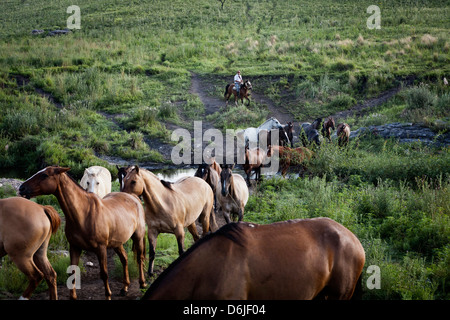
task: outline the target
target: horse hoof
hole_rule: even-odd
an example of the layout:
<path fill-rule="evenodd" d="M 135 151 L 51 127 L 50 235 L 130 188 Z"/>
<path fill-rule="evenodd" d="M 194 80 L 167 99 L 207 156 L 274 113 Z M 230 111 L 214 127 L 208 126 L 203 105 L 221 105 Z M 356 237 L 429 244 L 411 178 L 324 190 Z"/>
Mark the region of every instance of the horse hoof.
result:
<path fill-rule="evenodd" d="M 128 292 L 128 291 L 122 288 L 120 291 L 120 296 L 123 296 L 121 297 L 127 296 Z"/>

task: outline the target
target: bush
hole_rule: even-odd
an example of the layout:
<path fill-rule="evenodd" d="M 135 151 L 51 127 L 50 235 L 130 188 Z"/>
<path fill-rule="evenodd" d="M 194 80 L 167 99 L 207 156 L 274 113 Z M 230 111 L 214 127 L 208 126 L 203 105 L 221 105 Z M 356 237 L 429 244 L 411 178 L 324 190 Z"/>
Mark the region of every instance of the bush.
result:
<path fill-rule="evenodd" d="M 436 100 L 436 95 L 431 92 L 426 85 L 420 85 L 420 86 L 408 89 L 406 92 L 406 98 L 407 108 L 411 110 L 420 109 L 427 109 L 432 108 Z"/>

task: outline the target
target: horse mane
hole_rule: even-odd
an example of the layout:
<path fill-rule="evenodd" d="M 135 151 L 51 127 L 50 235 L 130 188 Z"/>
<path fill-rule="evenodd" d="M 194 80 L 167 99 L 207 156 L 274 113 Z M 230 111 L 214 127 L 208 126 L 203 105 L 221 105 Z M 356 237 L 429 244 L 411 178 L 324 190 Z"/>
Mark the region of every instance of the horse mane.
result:
<path fill-rule="evenodd" d="M 161 182 L 162 185 L 166 188 L 170 190 L 173 190 L 172 184 L 174 183 L 164 180 L 161 179 L 152 172 L 148 170 L 140 168 L 139 170 L 145 172 L 156 179 Z M 136 168 L 132 169 L 135 170 L 135 169 Z"/>
<path fill-rule="evenodd" d="M 151 285 L 146 292 L 142 298 L 144 299 L 154 291 L 158 289 L 164 281 L 170 272 L 176 268 L 200 246 L 214 238 L 220 237 L 224 237 L 230 240 L 234 243 L 242 247 L 247 247 L 247 242 L 243 233 L 244 227 L 248 224 L 243 222 L 237 223 L 229 223 L 225 225 L 215 232 L 208 234 L 197 241 L 186 251 L 182 254 L 165 269 L 156 279 Z M 252 226 L 256 226 L 253 223 Z"/>
<path fill-rule="evenodd" d="M 85 192 L 87 192 L 78 182 L 78 181 L 67 172 L 65 172 L 65 175 L 73 182 L 74 182 L 75 185 L 79 188 Z"/>

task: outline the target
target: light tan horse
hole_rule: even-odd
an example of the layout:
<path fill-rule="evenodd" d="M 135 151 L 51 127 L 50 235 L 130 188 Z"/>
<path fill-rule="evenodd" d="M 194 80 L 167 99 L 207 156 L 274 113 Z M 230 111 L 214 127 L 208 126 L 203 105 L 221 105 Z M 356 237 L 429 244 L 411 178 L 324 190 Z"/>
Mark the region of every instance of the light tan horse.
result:
<path fill-rule="evenodd" d="M 186 226 L 196 242 L 199 238 L 195 222 L 198 218 L 201 223 L 204 237 L 210 230 L 210 215 L 214 215 L 213 205 L 214 201 L 213 193 L 210 186 L 203 180 L 197 177 L 184 177 L 174 183 L 171 183 L 160 179 L 150 171 L 135 166 L 124 178 L 122 191 L 143 197 L 145 208 L 145 217 L 148 228 L 148 239 L 150 244 L 149 251 L 149 263 L 148 274 L 153 275 L 153 266 L 157 241 L 157 237 L 159 233 L 171 233 L 176 235 L 180 256 L 184 251 L 184 229 Z"/>
<path fill-rule="evenodd" d="M 78 265 L 82 250 L 93 251 L 97 256 L 100 266 L 100 276 L 104 283 L 106 299 L 111 299 L 111 291 L 108 283 L 107 260 L 107 248 L 114 248 L 122 263 L 124 279 L 121 294 L 126 294 L 130 283 L 128 272 L 128 263 L 127 254 L 122 245 L 131 238 L 133 242 L 133 249 L 136 255 L 139 271 L 139 281 L 141 289 L 145 287 L 144 271 L 145 235 L 145 228 L 144 211 L 140 200 L 135 196 L 120 192 L 112 192 L 102 199 L 93 193 L 88 193 L 66 173 L 71 168 L 53 167 L 42 169 L 22 184 L 19 189 L 20 195 L 30 198 L 46 194 L 52 194 L 56 196 L 66 218 L 65 233 L 70 245 L 70 253 L 71 265 Z M 71 299 L 77 299 L 75 280 L 69 294 Z"/>
<path fill-rule="evenodd" d="M 336 134 L 337 132 L 338 139 L 338 143 L 340 147 L 345 146 L 347 146 L 349 142 L 350 134 L 351 133 L 350 126 L 346 123 L 340 123 L 337 127 Z"/>
<path fill-rule="evenodd" d="M 255 179 L 257 182 L 260 178 L 261 168 L 263 165 L 266 158 L 266 154 L 265 150 L 259 147 L 254 148 L 250 149 L 247 146 L 245 149 L 245 162 L 243 167 L 245 172 L 247 176 L 246 180 L 249 187 L 250 185 L 250 180 L 251 172 L 255 170 Z"/>
<path fill-rule="evenodd" d="M 230 166 L 226 164 L 221 166 L 222 170 L 220 176 L 220 188 L 217 188 L 216 195 L 225 219 L 227 223 L 231 223 L 230 216 L 237 215 L 240 222 L 243 219 L 244 209 L 249 197 L 249 191 L 246 183 L 244 179 L 241 175 L 232 173 L 234 165 Z"/>
<path fill-rule="evenodd" d="M 272 157 L 275 154 L 277 154 L 279 158 L 279 163 L 281 167 L 281 172 L 284 178 L 288 170 L 291 165 L 297 166 L 298 165 L 304 165 L 305 160 L 309 161 L 314 153 L 306 147 L 291 148 L 280 146 L 269 146 L 267 154 L 268 157 Z"/>
<path fill-rule="evenodd" d="M 17 197 L 0 200 L 0 259 L 7 254 L 20 271 L 24 273 L 29 280 L 29 284 L 20 299 L 29 299 L 36 288 L 43 278 L 46 280 L 49 290 L 49 296 L 51 300 L 57 300 L 56 273 L 47 258 L 47 249 L 51 235 L 56 232 L 60 225 L 61 221 L 60 216 L 52 206 L 44 206 L 23 198 Z"/>
<path fill-rule="evenodd" d="M 351 299 L 356 287 L 360 291 L 361 275 L 365 261 L 364 249 L 355 235 L 342 225 L 328 218 L 303 219 L 291 220 L 265 225 L 258 225 L 251 223 L 236 223 L 228 224 L 195 244 L 182 256 L 173 262 L 153 283 L 141 299 L 148 300 L 162 299 L 183 300 L 200 299 L 217 300 L 267 300 L 280 299 L 284 300 L 335 299 Z"/>

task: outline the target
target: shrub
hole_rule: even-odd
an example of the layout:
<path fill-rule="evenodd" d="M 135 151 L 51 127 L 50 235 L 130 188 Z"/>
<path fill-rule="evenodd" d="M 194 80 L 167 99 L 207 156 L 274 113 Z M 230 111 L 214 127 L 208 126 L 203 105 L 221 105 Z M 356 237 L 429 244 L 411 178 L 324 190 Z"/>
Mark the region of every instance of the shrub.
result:
<path fill-rule="evenodd" d="M 406 98 L 407 108 L 411 110 L 420 109 L 428 109 L 432 107 L 435 103 L 436 97 L 428 88 L 428 87 L 424 85 L 419 85 L 421 86 L 411 88 L 406 91 Z"/>

